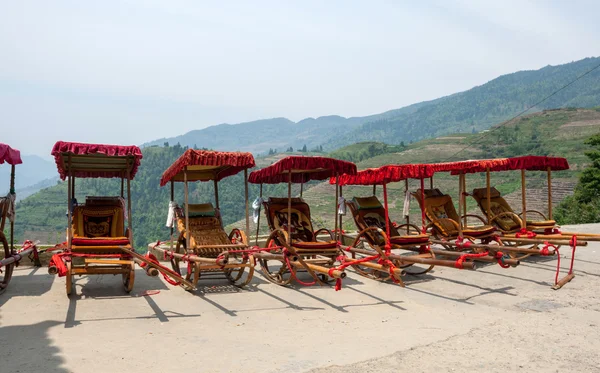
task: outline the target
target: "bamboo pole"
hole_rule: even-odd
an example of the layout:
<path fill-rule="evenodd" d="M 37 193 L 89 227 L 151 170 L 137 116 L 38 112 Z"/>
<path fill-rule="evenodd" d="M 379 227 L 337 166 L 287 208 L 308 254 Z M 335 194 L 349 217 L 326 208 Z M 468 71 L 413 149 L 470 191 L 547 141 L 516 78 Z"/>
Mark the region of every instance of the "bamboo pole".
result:
<path fill-rule="evenodd" d="M 16 169 L 15 165 L 11 165 L 10 184 L 10 186 L 9 193 L 15 195 L 15 169 Z M 10 250 L 12 253 L 12 251 L 14 247 L 14 219 L 10 221 Z"/>
<path fill-rule="evenodd" d="M 261 214 L 260 213 L 260 209 L 263 207 L 259 205 L 259 211 L 256 229 L 256 232 L 255 245 L 258 246 L 258 242 L 260 225 L 260 218 Z M 263 193 L 263 185 L 261 182 L 260 186 L 260 190 L 259 194 L 261 200 L 262 199 Z"/>
<path fill-rule="evenodd" d="M 288 244 L 291 244 L 291 194 L 291 190 L 292 170 L 290 169 L 288 173 L 288 201 L 287 222 L 287 230 L 288 234 L 287 241 Z"/>
<path fill-rule="evenodd" d="M 151 261 L 142 255 L 137 253 L 133 250 L 122 247 L 121 248 L 122 251 L 130 255 L 135 259 L 136 258 L 142 262 L 147 264 L 147 265 L 156 269 L 163 274 L 168 276 L 176 280 L 183 287 L 191 290 L 195 290 L 196 288 L 192 283 L 186 280 L 173 271 L 169 270 L 163 266 L 155 263 Z"/>
<path fill-rule="evenodd" d="M 129 239 L 132 246 L 133 244 L 132 219 L 131 198 L 131 187 L 130 183 L 131 179 L 130 174 L 130 166 L 129 159 L 127 159 L 126 166 L 127 188 L 127 199 L 128 221 Z"/>
<path fill-rule="evenodd" d="M 300 198 L 304 197 L 303 196 L 303 184 L 305 183 L 301 182 L 300 185 Z"/>
<path fill-rule="evenodd" d="M 420 207 L 421 211 L 422 229 L 421 229 L 423 234 L 426 233 L 426 226 L 425 205 L 425 199 L 424 184 L 424 180 L 422 177 L 420 180 L 420 186 L 421 200 Z"/>
<path fill-rule="evenodd" d="M 190 249 L 190 243 L 189 220 L 189 193 L 187 175 L 187 166 L 185 166 L 184 169 L 184 192 L 185 214 L 185 231 L 186 249 Z M 216 193 L 216 188 L 215 191 Z"/>
<path fill-rule="evenodd" d="M 513 235 L 504 235 L 501 239 L 508 242 L 526 243 L 535 244 L 547 243 L 558 246 L 570 246 L 570 238 L 553 235 L 548 235 L 538 234 L 535 238 L 531 238 L 517 237 Z M 582 237 L 586 240 L 577 240 L 577 246 L 587 246 L 589 241 L 598 241 L 593 239 L 593 237 L 579 236 L 577 237 Z"/>
<path fill-rule="evenodd" d="M 376 194 L 376 186 L 378 185 L 374 184 L 373 187 L 373 196 L 377 195 Z"/>
<path fill-rule="evenodd" d="M 437 255 L 450 257 L 454 257 L 458 258 L 464 254 L 463 252 L 446 250 L 434 249 L 432 247 L 431 251 L 437 256 Z M 489 256 L 476 257 L 470 258 L 474 261 L 493 263 L 497 262 L 496 258 L 488 255 Z M 505 258 L 504 263 L 513 267 L 519 266 L 520 261 L 516 259 L 509 258 Z"/>
<path fill-rule="evenodd" d="M 522 202 L 522 219 L 525 225 L 525 227 L 527 227 L 527 223 L 526 210 L 527 209 L 526 202 L 526 187 L 525 174 L 525 170 L 523 169 L 522 168 L 521 172 Z"/>
<path fill-rule="evenodd" d="M 67 241 L 67 247 L 71 250 L 72 236 L 73 232 L 72 231 L 72 212 L 71 185 L 71 177 L 72 173 L 71 166 L 71 155 L 69 154 L 67 159 L 68 175 L 67 184 L 68 182 L 68 212 Z"/>
<path fill-rule="evenodd" d="M 121 172 L 121 194 L 120 192 L 121 198 L 124 198 L 124 174 L 125 173 Z"/>
<path fill-rule="evenodd" d="M 552 178 L 551 174 L 552 172 L 551 167 L 547 167 L 547 173 L 548 193 L 548 219 L 551 220 L 553 219 L 552 206 L 552 187 L 551 178 Z"/>
<path fill-rule="evenodd" d="M 487 224 L 491 224 L 491 218 L 492 220 L 491 213 L 491 180 L 490 169 L 488 166 L 486 169 L 486 179 L 487 199 L 487 205 L 486 212 L 487 220 Z"/>
<path fill-rule="evenodd" d="M 249 229 L 250 231 L 249 212 L 249 204 L 248 197 L 249 199 L 248 182 L 248 173 L 247 169 L 244 169 L 244 184 L 245 190 L 244 188 L 245 196 L 245 225 L 246 231 L 245 229 L 246 234 L 250 234 Z"/>
<path fill-rule="evenodd" d="M 405 217 L 407 226 L 406 227 L 406 231 L 407 235 L 410 234 L 410 225 L 409 227 L 410 221 L 410 209 Z M 409 183 L 408 179 L 405 179 L 405 201 L 406 199 L 406 194 L 409 193 Z"/>
<path fill-rule="evenodd" d="M 335 197 L 335 204 L 334 202 L 335 211 L 334 215 L 335 219 L 334 228 L 335 236 L 335 240 L 339 242 L 337 227 L 338 229 L 338 210 L 337 205 L 338 207 L 339 193 L 339 174 L 336 173 Z"/>
<path fill-rule="evenodd" d="M 329 272 L 330 268 L 315 264 L 311 263 L 304 262 L 298 261 L 294 261 L 289 263 L 298 268 L 305 269 L 323 274 L 324 274 L 336 279 L 341 277 L 342 279 L 346 277 L 346 272 L 335 269 L 337 270 L 332 270 L 331 273 Z M 315 274 L 314 278 L 318 280 Z"/>
<path fill-rule="evenodd" d="M 386 256 L 392 260 L 397 260 L 406 263 L 410 263 L 430 265 L 436 265 L 455 268 L 456 262 L 452 260 L 447 260 L 428 258 L 423 258 L 416 255 L 401 255 L 391 254 Z M 362 249 L 350 247 L 347 250 L 351 252 L 357 253 L 365 255 L 375 255 L 378 253 L 372 250 Z M 463 269 L 475 269 L 476 267 L 473 262 L 463 262 Z M 463 255 L 462 253 L 459 255 Z"/>
<path fill-rule="evenodd" d="M 482 249 L 494 252 L 500 251 L 505 252 L 512 252 L 530 254 L 536 255 L 540 255 L 540 250 L 536 249 L 531 249 L 500 245 L 492 245 L 471 243 L 468 248 L 469 249 Z M 433 239 L 429 239 L 432 243 L 437 244 L 449 246 L 454 246 L 458 247 L 459 246 L 450 241 Z M 549 254 L 554 256 L 555 251 L 549 248 Z M 462 246 L 465 250 L 467 247 Z M 538 241 L 534 243 L 540 243 Z"/>
<path fill-rule="evenodd" d="M 433 189 L 434 182 L 433 179 L 433 175 L 429 178 L 430 184 L 430 189 Z"/>
<path fill-rule="evenodd" d="M 170 228 L 170 249 L 172 252 L 173 248 L 173 244 L 174 226 L 176 218 L 177 217 L 173 216 L 173 221 Z M 174 182 L 172 179 L 170 182 L 170 201 L 173 202 L 174 202 Z"/>
<path fill-rule="evenodd" d="M 390 233 L 389 214 L 388 206 L 387 191 L 387 185 L 384 181 L 383 185 L 384 205 L 386 225 L 386 233 L 387 237 L 391 237 Z"/>
<path fill-rule="evenodd" d="M 224 266 L 228 264 L 228 257 L 224 251 L 225 256 L 218 258 L 207 258 L 203 257 L 193 254 L 182 254 L 167 250 L 158 246 L 152 248 L 162 253 L 166 253 L 169 256 L 182 260 L 187 260 L 199 263 L 212 264 L 220 266 Z"/>
<path fill-rule="evenodd" d="M 216 207 L 218 210 L 220 209 L 219 202 L 218 182 L 215 178 L 213 181 L 214 182 L 214 186 L 215 198 Z M 186 168 L 187 170 L 187 167 Z"/>
<path fill-rule="evenodd" d="M 342 233 L 343 227 L 343 216 L 339 214 L 339 207 L 340 207 L 339 203 L 339 199 L 338 197 L 338 202 L 336 202 L 336 204 L 338 207 L 338 211 L 335 213 L 339 215 L 339 227 L 340 237 L 339 241 L 342 242 L 344 237 Z M 340 194 L 340 198 L 343 198 L 343 187 L 341 184 L 339 187 Z M 336 183 L 337 185 L 337 180 Z"/>
<path fill-rule="evenodd" d="M 461 203 L 463 191 L 462 187 L 463 187 L 462 181 L 463 175 L 462 170 L 459 176 L 459 190 L 458 211 L 459 218 L 458 225 L 458 233 L 461 238 L 463 235 L 462 231 L 463 227 L 462 208 L 462 203 Z"/>

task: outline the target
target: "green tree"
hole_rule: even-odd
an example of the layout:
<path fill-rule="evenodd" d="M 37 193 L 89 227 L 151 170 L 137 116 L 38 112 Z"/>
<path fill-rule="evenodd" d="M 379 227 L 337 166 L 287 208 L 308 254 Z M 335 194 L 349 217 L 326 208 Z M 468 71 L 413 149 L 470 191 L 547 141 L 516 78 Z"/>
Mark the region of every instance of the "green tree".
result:
<path fill-rule="evenodd" d="M 586 151 L 585 154 L 592 162 L 583 172 L 575 189 L 573 195 L 568 197 L 563 200 L 556 210 L 555 217 L 560 224 L 576 224 L 600 222 L 600 134 L 596 134 L 584 142 L 592 146 L 592 150 Z"/>

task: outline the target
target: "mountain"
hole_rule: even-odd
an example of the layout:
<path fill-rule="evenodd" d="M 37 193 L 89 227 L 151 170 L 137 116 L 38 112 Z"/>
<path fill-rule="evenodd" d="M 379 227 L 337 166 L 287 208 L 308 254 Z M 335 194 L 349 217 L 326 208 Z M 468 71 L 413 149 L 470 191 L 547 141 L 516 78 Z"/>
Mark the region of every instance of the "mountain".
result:
<path fill-rule="evenodd" d="M 557 66 L 547 66 L 538 70 L 518 72 L 501 76 L 491 81 L 463 92 L 370 116 L 347 118 L 335 116 L 308 118 L 296 123 L 285 118 L 268 119 L 238 124 L 223 124 L 189 132 L 180 136 L 152 141 L 143 146 L 161 145 L 165 142 L 192 147 L 204 147 L 219 150 L 241 150 L 264 154 L 270 149 L 284 150 L 291 146 L 295 149 L 306 144 L 309 149 L 322 145 L 324 149 L 330 150 L 362 141 L 377 141 L 392 144 L 408 143 L 451 133 L 462 132 L 469 133 L 487 129 L 508 119 L 540 101 L 576 78 L 600 64 L 600 56 Z M 531 109 L 531 113 L 550 108 L 583 107 L 592 107 L 600 104 L 600 68 Z"/>
<path fill-rule="evenodd" d="M 15 167 L 15 187 L 17 191 L 27 188 L 31 191 L 31 187 L 45 180 L 57 176 L 56 165 L 51 161 L 47 160 L 35 155 L 22 155 L 21 156 L 23 163 Z M 9 188 L 11 167 L 4 163 L 0 168 L 0 196 L 8 193 Z"/>
<path fill-rule="evenodd" d="M 207 148 L 218 150 L 228 150 L 247 151 L 255 153 L 266 153 L 270 149 L 284 150 L 290 147 L 300 149 L 305 145 L 310 149 L 322 144 L 324 138 L 334 137 L 337 132 L 345 130 L 349 127 L 354 128 L 361 124 L 361 120 L 352 118 L 348 119 L 338 116 L 328 116 L 316 118 L 308 118 L 296 123 L 285 118 L 275 118 L 237 124 L 222 124 L 192 131 L 177 137 L 159 139 L 142 145 L 143 147 L 155 145 L 161 146 L 165 143 L 172 145 L 178 144 L 182 146 Z"/>

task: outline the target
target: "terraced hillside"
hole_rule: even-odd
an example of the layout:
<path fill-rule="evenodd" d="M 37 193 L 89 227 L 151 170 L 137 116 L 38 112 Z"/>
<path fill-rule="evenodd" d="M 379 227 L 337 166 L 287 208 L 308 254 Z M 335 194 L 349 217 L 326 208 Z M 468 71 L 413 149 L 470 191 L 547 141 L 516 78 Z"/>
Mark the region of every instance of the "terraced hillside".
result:
<path fill-rule="evenodd" d="M 580 171 L 586 166 L 588 161 L 584 154 L 586 147 L 582 142 L 593 134 L 600 132 L 600 111 L 584 109 L 562 109 L 560 110 L 549 110 L 522 117 L 477 134 L 464 134 L 448 135 L 407 145 L 405 150 L 380 154 L 357 163 L 359 169 L 378 167 L 385 164 L 401 164 L 450 161 L 524 155 L 549 155 L 566 157 L 572 169 L 555 173 L 553 183 L 553 204 L 557 204 L 566 196 L 572 193 Z M 304 191 L 304 198 L 311 205 L 314 223 L 318 226 L 332 227 L 334 217 L 334 188 L 326 183 L 320 183 Z M 503 172 L 492 174 L 492 184 L 498 188 L 516 210 L 521 211 L 520 172 Z M 527 172 L 527 196 L 528 206 L 547 213 L 546 173 L 541 172 Z M 402 214 L 405 184 L 401 182 L 388 185 L 388 194 L 392 219 L 398 221 L 403 220 Z M 458 177 L 438 173 L 433 180 L 434 186 L 440 188 L 458 199 Z M 372 195 L 372 187 L 344 187 L 343 192 L 345 197 Z M 480 174 L 467 175 L 467 189 L 485 186 L 485 174 Z M 335 154 L 354 154 L 356 149 L 365 149 L 365 142 L 338 149 Z M 420 221 L 420 211 L 415 201 L 411 198 L 410 219 L 414 222 Z M 472 199 L 468 199 L 468 211 L 478 212 L 478 208 Z M 409 190 L 414 191 L 420 186 L 417 180 L 409 180 Z M 344 220 L 344 228 L 355 229 L 349 215 Z M 377 194 L 382 199 L 381 187 L 377 189 Z"/>

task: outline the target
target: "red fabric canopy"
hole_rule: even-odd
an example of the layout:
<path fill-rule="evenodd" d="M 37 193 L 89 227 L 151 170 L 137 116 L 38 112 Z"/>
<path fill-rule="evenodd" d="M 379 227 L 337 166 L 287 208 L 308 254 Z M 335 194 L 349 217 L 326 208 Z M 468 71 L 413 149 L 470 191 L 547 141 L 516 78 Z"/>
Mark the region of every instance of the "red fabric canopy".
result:
<path fill-rule="evenodd" d="M 125 177 L 125 172 L 128 166 L 130 167 L 129 175 L 131 179 L 135 176 L 143 156 L 139 147 L 135 146 L 128 146 L 97 144 L 90 144 L 58 141 L 54 146 L 51 153 L 54 157 L 61 179 L 65 180 L 68 175 L 69 156 L 71 160 L 70 166 L 72 175 L 76 177 L 91 178 L 102 178 Z M 113 158 L 109 162 L 108 158 Z M 130 158 L 134 158 L 132 163 Z"/>
<path fill-rule="evenodd" d="M 406 164 L 402 165 L 386 165 L 379 168 L 373 168 L 360 171 L 355 175 L 341 175 L 339 178 L 339 185 L 380 185 L 404 180 L 410 178 L 418 179 L 431 177 L 434 172 L 434 168 L 428 164 Z M 330 180 L 330 184 L 336 184 L 336 178 L 332 177 Z"/>
<path fill-rule="evenodd" d="M 183 170 L 188 167 L 187 181 L 197 181 L 220 180 L 228 176 L 232 176 L 245 169 L 251 168 L 255 166 L 255 162 L 251 153 L 245 152 L 225 152 L 187 149 L 164 173 L 161 178 L 160 185 L 163 186 L 172 180 L 177 181 L 183 181 Z M 189 166 L 200 166 L 195 169 Z"/>
<path fill-rule="evenodd" d="M 23 164 L 20 155 L 20 151 L 12 148 L 8 145 L 0 142 L 0 164 L 6 162 L 11 165 Z"/>
<path fill-rule="evenodd" d="M 336 175 L 348 174 L 353 175 L 357 172 L 356 165 L 351 162 L 324 157 L 296 156 L 289 156 L 279 160 L 270 166 L 252 172 L 249 177 L 249 182 L 257 184 L 265 183 L 272 184 L 284 182 L 288 182 L 289 178 L 289 172 L 292 171 L 292 183 L 304 183 L 313 180 L 323 180 Z"/>
<path fill-rule="evenodd" d="M 466 173 L 472 173 L 485 172 L 488 168 L 494 172 L 500 171 L 519 170 L 545 171 L 549 168 L 554 171 L 569 169 L 569 165 L 566 159 L 559 157 L 537 156 L 533 156 L 526 156 L 507 158 L 492 159 L 475 161 L 476 164 L 464 167 L 460 169 L 453 169 L 451 173 L 455 175 L 461 172 Z"/>

